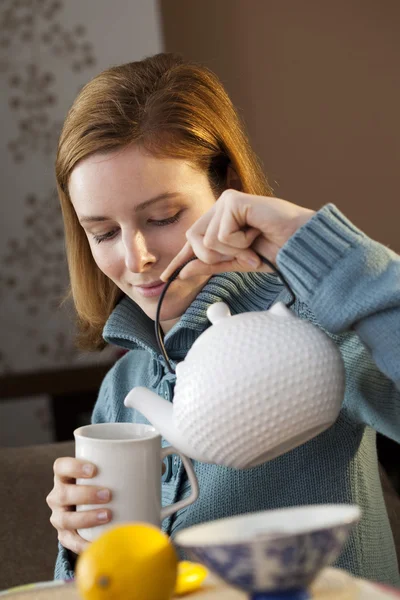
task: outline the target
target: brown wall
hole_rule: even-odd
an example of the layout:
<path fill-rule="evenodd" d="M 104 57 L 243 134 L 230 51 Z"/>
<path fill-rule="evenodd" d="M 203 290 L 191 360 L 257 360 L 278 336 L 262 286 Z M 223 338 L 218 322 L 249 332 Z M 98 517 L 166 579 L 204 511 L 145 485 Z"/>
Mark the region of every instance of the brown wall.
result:
<path fill-rule="evenodd" d="M 269 0 L 160 0 L 166 51 L 179 51 L 187 58 L 204 62 L 220 76 L 245 120 L 253 145 L 262 159 L 277 196 L 314 208 L 333 201 L 359 226 L 376 239 L 400 252 L 400 203 L 399 199 L 400 169 L 400 2 L 396 0 L 338 0 L 331 2 L 316 0 L 273 2 Z"/>

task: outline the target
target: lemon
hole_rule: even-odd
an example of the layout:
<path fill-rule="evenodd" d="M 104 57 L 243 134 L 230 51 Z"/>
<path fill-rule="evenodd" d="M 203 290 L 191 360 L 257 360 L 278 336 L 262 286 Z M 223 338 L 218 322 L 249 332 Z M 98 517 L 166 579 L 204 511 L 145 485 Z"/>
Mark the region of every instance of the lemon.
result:
<path fill-rule="evenodd" d="M 177 556 L 173 546 L 167 535 L 152 525 L 141 523 L 133 523 L 119 526 L 108 530 L 86 548 L 78 558 L 76 569 L 76 584 L 79 592 L 85 600 L 169 600 L 173 595 L 176 581 L 177 569 Z"/>
<path fill-rule="evenodd" d="M 190 593 L 200 588 L 208 573 L 207 568 L 201 564 L 188 561 L 181 561 L 178 565 L 177 580 L 175 590 L 175 594 L 179 596 Z"/>

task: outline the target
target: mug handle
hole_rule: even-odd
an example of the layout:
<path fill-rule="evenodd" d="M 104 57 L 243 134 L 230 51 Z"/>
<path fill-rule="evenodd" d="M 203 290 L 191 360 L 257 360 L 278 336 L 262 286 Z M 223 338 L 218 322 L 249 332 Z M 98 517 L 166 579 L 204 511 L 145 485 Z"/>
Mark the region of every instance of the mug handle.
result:
<path fill-rule="evenodd" d="M 176 454 L 180 456 L 186 470 L 191 487 L 191 494 L 187 497 L 177 502 L 164 507 L 161 510 L 161 521 L 172 514 L 196 501 L 199 495 L 199 487 L 197 478 L 194 471 L 193 466 L 189 458 L 182 454 L 175 448 L 171 446 L 168 446 L 161 449 L 161 459 L 162 461 L 168 456 L 172 454 Z"/>

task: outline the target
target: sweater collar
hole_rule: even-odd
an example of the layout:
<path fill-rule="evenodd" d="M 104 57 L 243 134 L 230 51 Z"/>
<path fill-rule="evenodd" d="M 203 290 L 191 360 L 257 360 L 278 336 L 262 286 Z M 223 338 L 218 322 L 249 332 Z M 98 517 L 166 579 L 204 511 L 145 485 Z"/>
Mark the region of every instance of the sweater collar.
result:
<path fill-rule="evenodd" d="M 275 274 L 265 273 L 223 273 L 211 277 L 185 312 L 180 319 L 165 337 L 164 344 L 170 358 L 176 361 L 182 360 L 197 337 L 210 325 L 206 313 L 209 306 L 215 302 L 222 301 L 228 305 L 232 315 L 244 312 L 267 310 L 278 297 L 283 301 L 287 300 L 288 294 Z M 159 351 L 154 330 L 154 321 L 149 318 L 136 303 L 125 295 L 115 308 L 107 321 L 103 331 L 103 336 L 106 342 L 129 349 L 140 348 L 147 350 L 155 357 L 159 357 Z"/>

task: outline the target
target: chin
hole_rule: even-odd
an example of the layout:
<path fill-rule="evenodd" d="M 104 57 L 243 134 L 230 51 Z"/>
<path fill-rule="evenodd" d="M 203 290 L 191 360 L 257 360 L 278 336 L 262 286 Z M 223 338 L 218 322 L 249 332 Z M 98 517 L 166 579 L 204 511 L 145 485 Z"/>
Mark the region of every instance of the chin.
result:
<path fill-rule="evenodd" d="M 185 282 L 177 282 L 181 286 L 170 288 L 167 292 L 162 304 L 160 319 L 161 323 L 175 320 L 179 320 L 184 313 L 193 301 L 201 289 L 208 278 L 202 278 L 201 284 L 194 286 L 190 286 Z M 130 296 L 140 307 L 144 311 L 146 315 L 154 321 L 156 316 L 159 297 L 155 297 L 144 301 L 143 297 L 134 297 Z"/>
<path fill-rule="evenodd" d="M 179 320 L 184 313 L 187 307 L 171 307 L 171 308 L 163 306 L 161 311 L 160 318 L 160 322 L 166 322 L 175 320 Z M 156 315 L 156 310 L 146 313 L 151 319 L 155 321 Z"/>
<path fill-rule="evenodd" d="M 169 306 L 169 303 L 164 300 L 162 306 L 160 317 L 160 322 L 175 320 L 179 319 L 188 307 L 189 303 L 187 306 L 180 303 L 175 303 Z M 135 298 L 134 300 L 148 317 L 154 321 L 155 321 L 156 317 L 157 307 L 157 301 L 151 306 L 140 303 Z"/>

